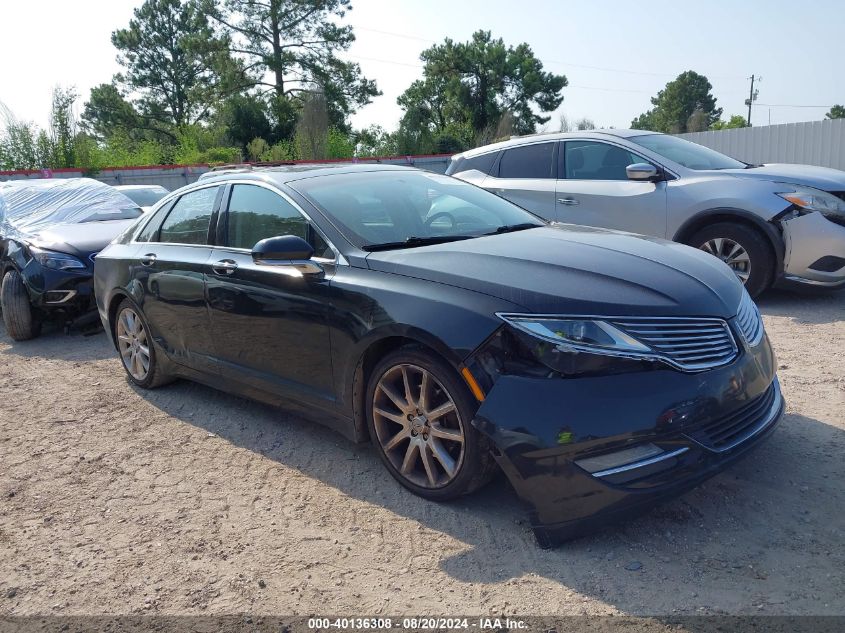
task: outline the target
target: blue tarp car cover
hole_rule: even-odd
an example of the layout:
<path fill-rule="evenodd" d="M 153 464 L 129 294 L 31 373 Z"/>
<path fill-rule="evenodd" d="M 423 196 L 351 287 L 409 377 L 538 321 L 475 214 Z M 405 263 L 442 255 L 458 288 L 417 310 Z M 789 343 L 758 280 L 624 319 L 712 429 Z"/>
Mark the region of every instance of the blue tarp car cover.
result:
<path fill-rule="evenodd" d="M 0 183 L 0 234 L 15 232 L 30 233 L 54 224 L 65 223 L 72 224 L 105 220 L 130 219 L 141 216 L 142 212 L 138 205 L 113 187 L 89 178 L 71 178 L 65 179 L 21 180 Z"/>

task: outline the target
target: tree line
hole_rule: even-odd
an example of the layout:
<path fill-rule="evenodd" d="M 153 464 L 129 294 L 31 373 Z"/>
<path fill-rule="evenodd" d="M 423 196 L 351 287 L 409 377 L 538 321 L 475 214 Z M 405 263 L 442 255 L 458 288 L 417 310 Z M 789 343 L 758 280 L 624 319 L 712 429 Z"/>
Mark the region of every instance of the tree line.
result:
<path fill-rule="evenodd" d="M 342 57 L 356 39 L 352 27 L 343 21 L 351 8 L 349 0 L 144 0 L 127 25 L 111 33 L 121 70 L 109 81 L 92 88 L 77 116 L 79 96 L 73 88 L 55 88 L 48 126 L 44 129 L 18 119 L 0 107 L 0 170 L 74 167 L 92 171 L 108 166 L 276 161 L 457 152 L 503 138 L 548 129 L 550 114 L 562 104 L 567 77 L 546 71 L 528 44 L 508 45 L 488 31 L 477 31 L 467 43 L 446 39 L 422 52 L 423 72 L 397 99 L 403 113 L 397 129 L 389 131 L 378 125 L 354 130 L 349 117 L 381 93 L 375 81 L 365 76 L 358 64 Z M 707 78 L 688 70 L 652 98 L 653 108 L 633 121 L 632 126 L 673 133 L 746 124 L 741 116 L 723 122 Z M 560 129 L 591 129 L 595 125 L 587 118 L 571 124 L 563 118 Z"/>

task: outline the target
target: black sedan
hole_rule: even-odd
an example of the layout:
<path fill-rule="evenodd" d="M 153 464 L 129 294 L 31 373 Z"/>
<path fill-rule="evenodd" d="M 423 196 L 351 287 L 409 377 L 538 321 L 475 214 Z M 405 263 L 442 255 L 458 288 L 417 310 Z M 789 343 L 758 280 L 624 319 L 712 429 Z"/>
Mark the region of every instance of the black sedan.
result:
<path fill-rule="evenodd" d="M 132 382 L 150 389 L 180 376 L 272 403 L 285 403 L 357 441 L 373 441 L 389 473 L 414 493 L 432 500 L 447 500 L 480 488 L 499 467 L 529 506 L 532 525 L 541 545 L 575 536 L 690 487 L 717 472 L 770 434 L 785 407 L 775 375 L 775 360 L 756 307 L 728 267 L 708 254 L 664 240 L 569 225 L 550 225 L 497 196 L 451 178 L 400 167 L 344 166 L 271 169 L 212 177 L 171 194 L 146 218 L 100 253 L 94 268 L 98 309 Z"/>
<path fill-rule="evenodd" d="M 86 319 L 96 322 L 92 285 L 93 263 L 96 254 L 120 233 L 132 225 L 143 213 L 136 204 L 113 188 L 98 181 L 84 178 L 13 181 L 0 186 L 0 304 L 7 333 L 15 340 L 25 340 L 37 336 L 44 320 L 53 318 L 67 324 Z"/>

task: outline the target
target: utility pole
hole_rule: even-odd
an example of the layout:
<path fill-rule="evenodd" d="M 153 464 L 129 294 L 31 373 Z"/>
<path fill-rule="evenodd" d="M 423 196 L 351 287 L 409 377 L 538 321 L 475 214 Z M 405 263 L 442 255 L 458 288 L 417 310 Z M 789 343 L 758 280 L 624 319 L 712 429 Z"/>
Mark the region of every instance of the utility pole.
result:
<path fill-rule="evenodd" d="M 752 74 L 750 78 L 751 83 L 749 97 L 745 102 L 748 107 L 748 113 L 747 122 L 749 127 L 751 126 L 751 122 L 752 106 L 753 102 L 757 100 L 758 90 L 756 92 L 754 87 L 755 81 L 755 75 Z M 758 84 L 762 77 L 757 77 L 756 80 Z"/>

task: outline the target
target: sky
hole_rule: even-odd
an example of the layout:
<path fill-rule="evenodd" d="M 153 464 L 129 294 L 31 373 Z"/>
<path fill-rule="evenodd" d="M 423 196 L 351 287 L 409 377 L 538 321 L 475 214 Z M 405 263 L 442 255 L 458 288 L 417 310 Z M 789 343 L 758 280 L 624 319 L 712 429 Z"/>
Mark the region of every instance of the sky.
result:
<path fill-rule="evenodd" d="M 376 124 L 394 130 L 402 113 L 395 100 L 422 71 L 420 52 L 446 37 L 465 42 L 478 29 L 488 30 L 512 46 L 526 41 L 547 70 L 568 77 L 563 103 L 546 127 L 557 131 L 561 112 L 571 121 L 586 117 L 601 127 L 628 127 L 633 118 L 650 108 L 649 98 L 680 73 L 690 69 L 708 77 L 725 119 L 734 114 L 745 114 L 751 74 L 762 77 L 751 121 L 755 126 L 822 119 L 831 105 L 845 102 L 845 3 L 841 0 L 760 0 L 657 3 L 610 0 L 355 0 L 344 21 L 354 26 L 357 38 L 346 57 L 359 63 L 366 77 L 375 79 L 384 94 L 352 116 L 355 128 Z M 143 0 L 0 0 L 0 100 L 18 119 L 44 125 L 48 118 L 51 89 L 56 85 L 75 86 L 81 96 L 79 110 L 91 87 L 109 80 L 119 69 L 110 40 L 111 31 L 127 25 L 133 10 Z"/>

